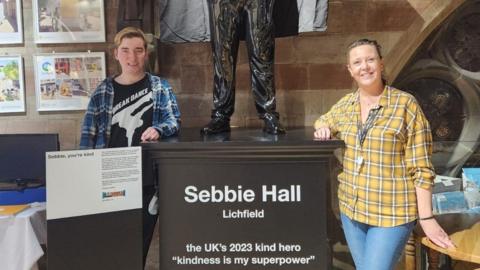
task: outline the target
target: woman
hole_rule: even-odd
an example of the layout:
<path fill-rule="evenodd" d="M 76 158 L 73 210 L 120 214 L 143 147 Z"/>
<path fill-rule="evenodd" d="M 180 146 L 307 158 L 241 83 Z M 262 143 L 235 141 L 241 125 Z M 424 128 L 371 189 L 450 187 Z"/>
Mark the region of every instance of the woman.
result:
<path fill-rule="evenodd" d="M 345 96 L 327 113 L 316 120 L 314 138 L 327 141 L 332 136 L 340 137 L 345 143 L 343 162 L 343 171 L 338 177 L 339 182 L 338 195 L 343 229 L 357 270 L 386 270 L 394 269 L 408 238 L 418 219 L 427 237 L 436 244 L 445 248 L 455 246 L 433 217 L 431 205 L 431 189 L 435 175 L 431 161 L 432 145 L 432 138 L 429 124 L 416 100 L 409 94 L 388 86 L 382 76 L 384 67 L 379 44 L 375 40 L 362 39 L 352 43 L 348 48 L 347 55 L 348 62 L 347 67 L 359 90 Z"/>

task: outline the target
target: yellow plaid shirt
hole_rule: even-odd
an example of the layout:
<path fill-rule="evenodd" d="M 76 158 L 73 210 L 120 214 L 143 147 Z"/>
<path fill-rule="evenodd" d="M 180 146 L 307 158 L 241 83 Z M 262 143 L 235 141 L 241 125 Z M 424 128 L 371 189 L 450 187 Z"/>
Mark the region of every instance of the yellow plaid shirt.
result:
<path fill-rule="evenodd" d="M 339 182 L 338 193 L 340 211 L 353 220 L 374 226 L 391 227 L 410 222 L 417 218 L 417 208 L 415 187 L 430 189 L 435 176 L 433 166 L 431 162 L 432 146 L 432 137 L 429 124 L 420 107 L 413 96 L 405 92 L 386 86 L 379 101 L 379 111 L 373 121 L 373 125 L 368 131 L 362 145 L 358 138 L 358 131 L 360 120 L 360 114 L 359 91 L 348 94 L 332 107 L 330 111 L 320 117 L 315 123 L 315 128 L 325 124 L 329 126 L 333 135 L 343 140 L 345 144 L 343 155 L 343 172 L 338 175 Z"/>

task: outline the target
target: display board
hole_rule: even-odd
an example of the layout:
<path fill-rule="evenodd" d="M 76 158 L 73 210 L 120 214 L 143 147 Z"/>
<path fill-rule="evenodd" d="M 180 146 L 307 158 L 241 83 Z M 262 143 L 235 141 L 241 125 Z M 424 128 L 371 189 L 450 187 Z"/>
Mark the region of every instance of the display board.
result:
<path fill-rule="evenodd" d="M 46 153 L 47 193 L 47 210 L 48 270 L 77 270 L 92 269 L 115 270 L 142 270 L 142 162 L 140 146 L 130 148 L 120 148 L 51 152 Z"/>
<path fill-rule="evenodd" d="M 101 52 L 87 52 L 83 53 L 75 52 L 70 53 L 65 53 L 43 54 L 35 56 L 34 62 L 35 72 L 35 83 L 37 106 L 37 111 L 53 111 L 82 110 L 86 109 L 92 93 L 100 83 L 106 77 L 105 62 L 105 53 Z"/>
<path fill-rule="evenodd" d="M 0 56 L 0 113 L 10 113 L 25 112 L 25 95 L 23 67 L 23 62 L 21 56 L 15 55 L 10 56 Z"/>
<path fill-rule="evenodd" d="M 34 38 L 36 43 L 78 43 L 105 42 L 105 29 L 104 6 L 104 0 L 32 0 Z"/>
<path fill-rule="evenodd" d="M 19 44 L 23 42 L 22 12 L 21 1 L 19 0 L 12 0 L 8 1 L 0 1 L 0 44 Z"/>

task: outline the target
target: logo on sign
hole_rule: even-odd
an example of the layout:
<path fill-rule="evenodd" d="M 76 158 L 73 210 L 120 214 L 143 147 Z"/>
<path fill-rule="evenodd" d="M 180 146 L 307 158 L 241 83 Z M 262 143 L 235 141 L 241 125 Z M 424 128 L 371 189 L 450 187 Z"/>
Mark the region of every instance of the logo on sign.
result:
<path fill-rule="evenodd" d="M 48 61 L 41 63 L 41 71 L 44 73 L 48 74 L 52 74 L 54 72 L 54 68 L 51 62 L 46 62 Z"/>
<path fill-rule="evenodd" d="M 124 190 L 119 191 L 107 192 L 102 192 L 102 199 L 108 198 L 121 197 L 125 197 L 126 195 L 126 191 Z"/>

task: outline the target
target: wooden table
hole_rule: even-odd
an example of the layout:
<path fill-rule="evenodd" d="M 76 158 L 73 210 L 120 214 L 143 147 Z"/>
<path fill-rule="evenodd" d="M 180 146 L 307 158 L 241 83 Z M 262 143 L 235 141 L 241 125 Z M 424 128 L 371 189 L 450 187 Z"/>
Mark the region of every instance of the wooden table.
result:
<path fill-rule="evenodd" d="M 446 249 L 439 247 L 434 244 L 427 238 L 418 224 L 412 237 L 407 244 L 406 251 L 406 270 L 411 270 L 416 269 L 416 251 L 415 247 L 418 243 L 427 248 L 428 260 L 429 265 L 428 270 L 437 270 L 439 254 L 444 254 L 455 260 L 459 260 L 477 264 L 480 270 L 480 214 L 455 213 L 436 216 L 437 221 L 449 235 L 457 247 L 454 249 Z"/>

